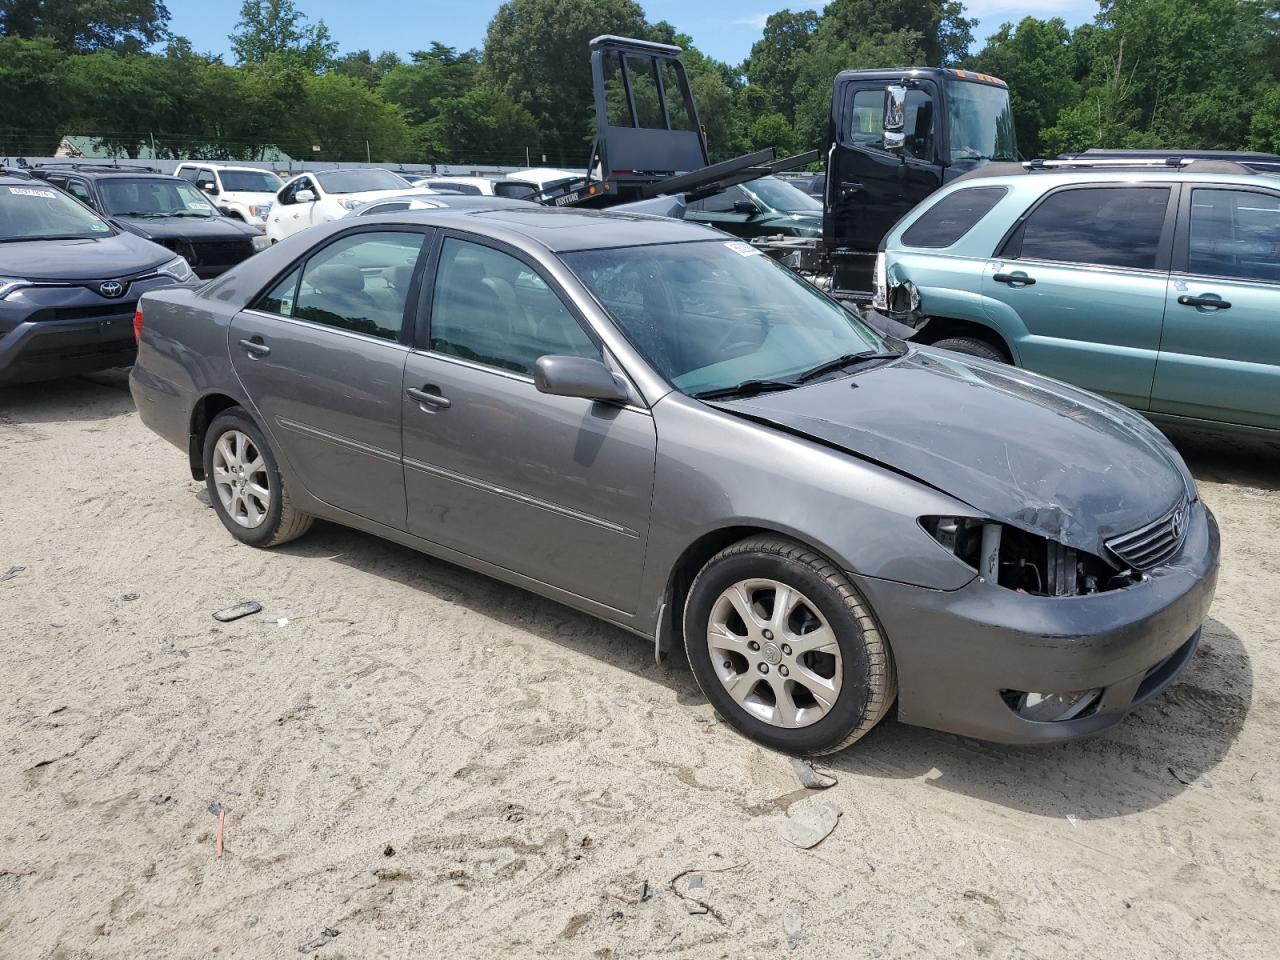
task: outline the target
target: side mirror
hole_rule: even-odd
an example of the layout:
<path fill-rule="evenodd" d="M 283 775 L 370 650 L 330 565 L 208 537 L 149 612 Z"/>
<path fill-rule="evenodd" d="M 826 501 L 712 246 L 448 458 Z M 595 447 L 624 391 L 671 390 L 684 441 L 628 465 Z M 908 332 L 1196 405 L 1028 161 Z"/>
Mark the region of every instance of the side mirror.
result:
<path fill-rule="evenodd" d="M 905 85 L 890 85 L 885 89 L 883 126 L 884 130 L 884 148 L 893 151 L 901 150 L 905 143 L 905 102 L 908 90 Z"/>
<path fill-rule="evenodd" d="M 733 212 L 746 215 L 750 217 L 757 215 L 760 211 L 756 204 L 750 200 L 736 200 L 733 205 Z"/>
<path fill-rule="evenodd" d="M 204 182 L 197 185 L 200 189 L 210 195 L 218 195 L 220 191 L 214 182 Z"/>
<path fill-rule="evenodd" d="M 297 191 L 294 195 L 295 202 L 313 202 L 317 199 L 315 193 L 310 190 L 305 189 Z"/>
<path fill-rule="evenodd" d="M 540 392 L 550 395 L 582 398 L 611 403 L 626 403 L 629 398 L 628 392 L 609 369 L 601 361 L 583 357 L 548 355 L 539 358 L 535 365 L 535 387 Z"/>

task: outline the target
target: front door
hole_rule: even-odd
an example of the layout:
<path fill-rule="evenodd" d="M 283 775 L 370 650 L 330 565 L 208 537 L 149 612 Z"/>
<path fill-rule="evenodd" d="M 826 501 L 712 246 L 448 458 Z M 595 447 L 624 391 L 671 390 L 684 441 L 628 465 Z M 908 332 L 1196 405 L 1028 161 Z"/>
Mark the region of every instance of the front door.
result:
<path fill-rule="evenodd" d="M 265 429 L 291 468 L 291 479 L 320 500 L 361 517 L 403 529 L 405 520 L 403 473 L 400 462 L 401 401 L 409 322 L 424 261 L 425 232 L 414 228 L 361 228 L 332 240 L 278 280 L 265 294 L 234 318 L 229 331 L 229 348 L 234 368 Z"/>
<path fill-rule="evenodd" d="M 824 236 L 828 246 L 838 250 L 835 281 L 838 289 L 871 290 L 873 260 L 881 240 L 903 215 L 941 185 L 941 168 L 937 161 L 937 87 L 931 82 L 920 82 L 908 90 L 904 113 L 905 143 L 900 151 L 886 151 L 883 121 L 885 91 L 891 80 L 850 82 L 842 85 L 836 94 L 836 142 L 831 151 L 826 186 Z"/>
<path fill-rule="evenodd" d="M 282 191 L 271 212 L 271 219 L 278 237 L 286 237 L 311 225 L 314 211 L 319 197 L 317 185 L 311 177 L 301 176 Z M 315 198 L 309 201 L 301 201 L 297 199 L 297 194 L 303 191 L 311 191 Z"/>
<path fill-rule="evenodd" d="M 1148 409 L 1160 338 L 1168 273 L 1167 237 L 1172 235 L 1173 214 L 1169 186 L 1106 185 L 1065 188 L 1049 193 L 1030 210 L 983 275 L 982 290 L 985 308 L 996 326 L 1012 335 L 1020 365 L 1102 394 L 1136 409 Z"/>
<path fill-rule="evenodd" d="M 763 212 L 741 186 L 733 186 L 711 196 L 695 201 L 688 205 L 685 219 L 717 228 L 735 236 L 746 238 L 761 236 L 768 232 L 755 223 Z M 771 232 L 778 232 L 776 228 Z"/>
<path fill-rule="evenodd" d="M 537 266 L 520 254 L 454 235 L 442 241 L 430 300 L 429 331 L 419 331 L 419 348 L 409 356 L 404 383 L 404 459 L 409 531 L 449 548 L 626 613 L 635 611 L 649 521 L 656 443 L 653 419 L 646 410 L 538 393 L 532 379 L 534 363 L 542 355 L 602 356 L 601 346 Z"/>
<path fill-rule="evenodd" d="M 1280 192 L 1262 189 L 1223 186 L 1186 188 L 1175 246 L 1174 269 L 1168 291 L 1164 329 L 1150 407 L 1155 412 L 1280 430 Z"/>

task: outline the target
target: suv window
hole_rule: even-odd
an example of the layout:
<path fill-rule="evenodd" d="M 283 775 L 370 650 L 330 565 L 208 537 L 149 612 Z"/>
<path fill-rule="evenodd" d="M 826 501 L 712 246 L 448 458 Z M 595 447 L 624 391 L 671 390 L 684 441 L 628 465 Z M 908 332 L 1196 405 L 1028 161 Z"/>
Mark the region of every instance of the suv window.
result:
<path fill-rule="evenodd" d="M 1187 272 L 1207 276 L 1276 282 L 1280 282 L 1280 262 L 1276 259 L 1280 248 L 1280 196 L 1250 191 L 1200 188 L 1192 190 Z"/>
<path fill-rule="evenodd" d="M 844 117 L 845 145 L 884 150 L 883 116 L 885 91 L 883 87 L 858 89 L 850 100 Z M 908 90 L 904 106 L 904 154 L 920 159 L 933 160 L 933 99 L 922 90 L 913 88 Z"/>
<path fill-rule="evenodd" d="M 570 355 L 602 359 L 600 350 L 542 277 L 519 259 L 485 246 L 451 238 L 444 242 L 434 287 L 430 326 L 431 350 L 531 376 L 537 359 L 545 355 Z"/>
<path fill-rule="evenodd" d="M 902 235 L 901 242 L 907 246 L 926 248 L 941 248 L 953 245 L 972 229 L 995 205 L 1008 192 L 1006 187 L 973 187 L 959 190 L 945 197 L 923 213 Z"/>
<path fill-rule="evenodd" d="M 66 182 L 66 188 L 69 193 L 89 206 L 93 208 L 94 202 L 88 186 L 84 181 L 69 179 Z"/>
<path fill-rule="evenodd" d="M 291 315 L 299 319 L 394 341 L 399 338 L 410 284 L 425 238 L 425 234 L 387 231 L 358 233 L 341 238 L 318 251 L 305 263 Z M 271 309 L 266 303 L 276 297 L 279 287 L 265 296 L 262 309 Z M 281 306 L 271 312 L 284 313 L 284 298 L 281 294 Z"/>
<path fill-rule="evenodd" d="M 709 213 L 733 213 L 735 202 L 749 199 L 739 186 L 733 186 L 719 193 L 694 202 L 687 209 Z"/>
<path fill-rule="evenodd" d="M 1080 263 L 1151 270 L 1156 267 L 1159 244 L 1170 192 L 1169 187 L 1088 187 L 1062 190 L 1049 195 L 1033 210 L 1018 232 L 1021 238 L 1019 258 L 1055 262 Z"/>

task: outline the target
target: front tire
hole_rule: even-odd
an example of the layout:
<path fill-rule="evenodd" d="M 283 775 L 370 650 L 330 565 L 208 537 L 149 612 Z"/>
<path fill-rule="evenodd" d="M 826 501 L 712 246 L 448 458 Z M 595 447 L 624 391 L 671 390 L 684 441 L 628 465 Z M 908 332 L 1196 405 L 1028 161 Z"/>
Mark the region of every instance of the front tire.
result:
<path fill-rule="evenodd" d="M 973 356 L 1000 363 L 1008 363 L 1006 356 L 996 347 L 987 341 L 974 337 L 966 337 L 962 336 L 946 338 L 934 342 L 932 346 L 969 356 Z"/>
<path fill-rule="evenodd" d="M 313 518 L 295 509 L 273 452 L 259 428 L 242 408 L 232 407 L 220 413 L 210 425 L 205 437 L 203 456 L 204 473 L 211 503 L 223 524 L 236 539 L 254 547 L 272 547 L 299 537 L 310 528 Z"/>
<path fill-rule="evenodd" d="M 716 554 L 699 573 L 690 590 L 683 617 L 686 654 L 700 688 L 724 719 L 749 738 L 790 754 L 815 755 L 839 751 L 865 735 L 887 713 L 896 695 L 896 676 L 891 653 L 867 604 L 843 572 L 815 551 L 786 538 L 762 537 L 741 541 Z"/>

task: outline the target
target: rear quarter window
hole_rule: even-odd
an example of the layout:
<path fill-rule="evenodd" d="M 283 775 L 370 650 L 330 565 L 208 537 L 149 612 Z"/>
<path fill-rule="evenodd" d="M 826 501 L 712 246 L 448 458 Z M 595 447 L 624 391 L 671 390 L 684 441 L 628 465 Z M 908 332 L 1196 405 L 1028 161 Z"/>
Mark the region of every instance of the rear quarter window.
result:
<path fill-rule="evenodd" d="M 955 191 L 936 203 L 922 214 L 903 234 L 900 242 L 905 246 L 923 248 L 942 248 L 950 246 L 957 242 L 982 220 L 1007 192 L 1007 187 L 972 187 Z"/>

